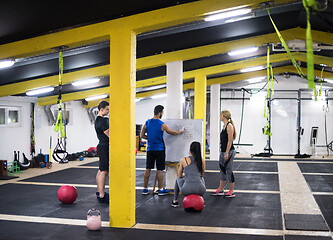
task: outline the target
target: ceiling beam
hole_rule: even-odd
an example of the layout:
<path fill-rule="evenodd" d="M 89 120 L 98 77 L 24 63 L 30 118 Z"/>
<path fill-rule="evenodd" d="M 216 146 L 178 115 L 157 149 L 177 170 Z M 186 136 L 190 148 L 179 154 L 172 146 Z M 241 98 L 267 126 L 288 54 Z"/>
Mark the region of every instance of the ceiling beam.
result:
<path fill-rule="evenodd" d="M 137 59 L 137 70 L 141 70 L 165 65 L 165 63 L 181 60 L 183 61 L 206 57 L 207 57 L 219 54 L 226 53 L 232 50 L 255 46 L 261 46 L 268 43 L 276 43 L 280 41 L 276 33 L 267 34 L 230 41 L 213 44 L 192 48 L 165 53 L 150 56 Z M 281 34 L 286 42 L 295 39 L 306 40 L 306 29 L 298 27 L 290 29 L 281 31 Z M 329 44 L 333 45 L 333 33 L 329 33 L 318 31 L 312 30 L 312 38 L 313 42 L 317 42 L 322 43 Z"/>
<path fill-rule="evenodd" d="M 74 47 L 109 39 L 110 29 L 113 29 L 125 26 L 133 30 L 137 34 L 177 25 L 202 19 L 209 13 L 219 10 L 224 10 L 239 7 L 245 7 L 258 8 L 262 0 L 239 0 L 227 1 L 204 0 L 156 10 L 103 22 L 75 28 L 44 35 L 7 44 L 0 45 L 0 59 L 24 57 L 50 52 L 54 52 L 52 48 L 64 45 L 70 47 Z M 296 0 L 280 0 L 279 4 L 294 2 Z"/>
<path fill-rule="evenodd" d="M 207 86 L 214 84 L 222 84 L 240 81 L 255 77 L 265 76 L 267 72 L 264 70 L 260 70 L 260 71 L 244 73 L 217 78 L 209 79 L 207 81 Z M 62 96 L 62 101 L 64 102 L 69 101 L 73 101 L 83 99 L 90 96 L 105 94 L 109 94 L 109 86 L 101 88 L 72 93 L 64 94 Z M 38 105 L 42 106 L 47 105 L 51 105 L 56 104 L 57 100 L 57 96 L 50 96 L 46 97 L 38 98 Z M 139 93 L 136 94 L 136 98 L 140 98 L 152 96 L 157 94 L 161 94 L 166 92 L 165 88 L 161 89 Z M 274 74 L 279 74 L 285 72 L 297 73 L 296 69 L 292 65 L 285 66 L 279 67 L 274 68 Z M 183 84 L 183 90 L 192 89 L 194 87 L 193 83 Z M 315 70 L 314 74 L 320 77 L 321 71 Z M 333 77 L 333 73 L 330 73 L 325 76 L 329 78 Z M 305 72 L 305 67 L 301 69 Z M 92 105 L 88 103 L 88 107 Z M 93 102 L 95 103 L 101 100 Z"/>
<path fill-rule="evenodd" d="M 0 97 L 21 94 L 26 92 L 30 90 L 50 86 L 57 87 L 59 84 L 58 74 L 53 76 L 45 77 L 11 84 L 7 84 L 0 87 Z M 96 77 L 101 77 L 109 74 L 110 70 L 109 65 L 104 65 L 106 66 L 101 66 L 72 72 L 64 74 L 62 79 L 63 85 L 68 84 L 76 80 L 89 78 Z"/>
<path fill-rule="evenodd" d="M 260 46 L 265 43 L 274 42 L 278 41 L 277 34 L 273 33 L 237 40 L 214 44 L 167 53 L 155 55 L 137 59 L 137 70 L 145 69 L 164 65 L 168 62 L 180 60 L 186 61 L 187 60 L 211 56 L 227 52 L 234 49 L 238 49 L 253 46 Z M 48 77 L 41 78 L 0 86 L 0 97 L 25 93 L 26 91 L 47 86 L 58 86 L 58 75 Z M 109 75 L 109 65 L 102 66 L 76 71 L 64 74 L 63 80 L 63 84 L 68 84 L 76 80 L 94 77 L 100 77 Z M 298 28 L 281 31 L 286 41 L 296 39 L 305 39 L 305 29 Z M 318 42 L 324 42 L 328 44 L 333 44 L 333 34 L 317 31 L 312 31 L 313 37 L 313 41 Z M 151 80 L 141 81 L 137 81 L 137 87 L 141 87 L 160 84 L 160 80 L 166 77 L 158 77 Z M 332 66 L 332 64 L 328 64 L 327 65 Z"/>

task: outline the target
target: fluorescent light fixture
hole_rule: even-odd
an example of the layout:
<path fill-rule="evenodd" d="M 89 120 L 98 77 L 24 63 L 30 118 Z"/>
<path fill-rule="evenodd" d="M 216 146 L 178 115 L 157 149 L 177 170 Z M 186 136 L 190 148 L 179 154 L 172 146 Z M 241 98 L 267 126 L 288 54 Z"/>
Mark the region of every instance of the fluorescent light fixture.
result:
<path fill-rule="evenodd" d="M 225 23 L 230 23 L 244 20 L 248 19 L 252 16 L 244 16 L 246 17 L 235 18 L 231 18 L 226 20 Z"/>
<path fill-rule="evenodd" d="M 248 48 L 236 50 L 228 52 L 229 57 L 230 56 L 234 56 L 248 53 L 256 52 L 259 48 L 257 47 L 250 47 L 252 48 Z"/>
<path fill-rule="evenodd" d="M 247 8 L 249 9 L 241 9 L 232 11 L 224 12 L 217 14 L 212 15 L 205 18 L 204 20 L 207 21 L 213 21 L 222 19 L 229 18 L 233 17 L 247 14 L 251 12 L 251 9 Z"/>
<path fill-rule="evenodd" d="M 325 79 L 324 78 L 325 82 L 332 84 L 333 84 L 333 79 Z"/>
<path fill-rule="evenodd" d="M 142 98 L 139 98 L 135 99 L 135 102 L 138 102 L 142 100 Z"/>
<path fill-rule="evenodd" d="M 159 95 L 155 95 L 150 98 L 154 99 L 157 99 L 162 98 L 167 96 L 167 94 L 157 94 Z"/>
<path fill-rule="evenodd" d="M 72 82 L 72 85 L 75 86 L 79 86 L 91 84 L 99 82 L 101 80 L 98 78 L 90 78 L 92 79 L 88 79 L 80 80 Z"/>
<path fill-rule="evenodd" d="M 258 77 L 247 79 L 246 81 L 252 84 L 255 83 L 261 82 L 265 77 L 266 76 L 261 76 L 263 77 Z"/>
<path fill-rule="evenodd" d="M 239 70 L 243 73 L 246 72 L 249 72 L 261 70 L 265 67 L 262 66 L 255 66 L 257 67 L 252 67 Z"/>
<path fill-rule="evenodd" d="M 14 65 L 15 61 L 16 60 L 10 60 L 12 59 L 8 60 L 4 60 L 0 61 L 0 69 L 10 67 Z"/>
<path fill-rule="evenodd" d="M 41 88 L 27 91 L 26 94 L 26 95 L 31 96 L 37 95 L 45 93 L 52 92 L 54 89 L 54 87 L 44 87 L 46 88 Z"/>
<path fill-rule="evenodd" d="M 108 96 L 105 94 L 101 95 L 98 95 L 90 97 L 85 98 L 86 101 L 91 101 L 105 98 Z"/>

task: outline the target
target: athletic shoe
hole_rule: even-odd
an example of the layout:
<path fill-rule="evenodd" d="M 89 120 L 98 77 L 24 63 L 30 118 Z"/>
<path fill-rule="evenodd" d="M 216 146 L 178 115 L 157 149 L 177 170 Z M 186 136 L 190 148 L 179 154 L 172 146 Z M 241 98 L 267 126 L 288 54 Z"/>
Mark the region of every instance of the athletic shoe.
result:
<path fill-rule="evenodd" d="M 142 194 L 145 195 L 147 195 L 149 193 L 147 188 L 143 188 L 142 190 Z"/>
<path fill-rule="evenodd" d="M 165 188 L 161 188 L 163 189 L 158 190 L 158 195 L 161 196 L 167 195 L 170 194 L 171 190 L 166 190 Z"/>
<path fill-rule="evenodd" d="M 220 188 L 217 189 L 210 195 L 215 196 L 224 196 L 225 194 L 223 190 L 221 191 L 218 189 Z"/>
<path fill-rule="evenodd" d="M 231 198 L 235 197 L 235 196 L 234 192 L 229 191 L 223 196 L 227 198 Z"/>
<path fill-rule="evenodd" d="M 109 195 L 107 194 L 105 194 L 103 198 L 101 198 L 98 196 L 97 198 L 100 203 L 109 203 Z"/>
<path fill-rule="evenodd" d="M 99 192 L 96 192 L 97 199 L 99 196 Z M 109 197 L 109 195 L 106 191 L 105 194 L 105 196 Z"/>
<path fill-rule="evenodd" d="M 179 207 L 179 205 L 178 201 L 176 202 L 172 201 L 171 206 L 175 208 L 178 207 Z"/>

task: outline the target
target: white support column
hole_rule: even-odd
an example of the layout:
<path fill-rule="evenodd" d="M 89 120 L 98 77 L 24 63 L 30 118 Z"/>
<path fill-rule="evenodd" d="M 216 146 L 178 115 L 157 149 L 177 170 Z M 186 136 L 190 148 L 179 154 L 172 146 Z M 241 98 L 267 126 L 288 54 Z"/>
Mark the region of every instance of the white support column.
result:
<path fill-rule="evenodd" d="M 175 62 L 170 62 L 166 64 L 167 70 L 167 88 L 166 86 L 167 92 L 167 96 L 166 117 L 168 119 L 182 119 L 183 117 L 183 104 L 182 106 L 183 100 L 183 62 L 181 61 L 173 61 Z"/>
<path fill-rule="evenodd" d="M 213 160 L 218 160 L 219 158 L 219 142 L 220 136 L 219 138 L 220 130 L 220 84 L 213 84 L 215 85 L 211 85 L 210 94 L 210 159 Z"/>
<path fill-rule="evenodd" d="M 174 61 L 174 62 L 170 62 L 166 64 L 167 70 L 167 94 L 166 115 L 166 119 L 183 119 L 183 61 Z M 165 175 L 166 181 L 166 189 L 173 189 L 174 187 L 175 181 L 177 177 L 177 172 L 175 171 L 176 167 L 168 167 L 167 171 Z"/>

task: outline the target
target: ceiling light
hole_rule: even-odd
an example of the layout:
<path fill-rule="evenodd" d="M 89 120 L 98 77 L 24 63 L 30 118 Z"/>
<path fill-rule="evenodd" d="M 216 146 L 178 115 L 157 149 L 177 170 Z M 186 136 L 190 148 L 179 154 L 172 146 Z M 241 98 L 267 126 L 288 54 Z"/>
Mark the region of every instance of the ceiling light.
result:
<path fill-rule="evenodd" d="M 251 9 L 240 9 L 238 10 L 230 11 L 217 14 L 212 15 L 205 18 L 204 20 L 207 21 L 213 21 L 222 19 L 229 18 L 233 17 L 247 14 L 251 12 Z"/>
<path fill-rule="evenodd" d="M 107 98 L 107 95 L 105 94 L 101 95 L 98 95 L 90 97 L 85 98 L 86 101 L 91 101 L 100 99 Z"/>
<path fill-rule="evenodd" d="M 263 77 L 258 77 L 247 79 L 246 81 L 252 84 L 253 83 L 257 83 L 262 81 L 265 77 L 266 76 L 261 76 Z"/>
<path fill-rule="evenodd" d="M 91 84 L 99 82 L 101 80 L 98 78 L 90 78 L 92 79 L 88 79 L 80 80 L 72 82 L 72 85 L 75 86 L 79 86 Z"/>
<path fill-rule="evenodd" d="M 54 87 L 44 87 L 46 88 L 41 88 L 27 91 L 26 94 L 26 95 L 31 96 L 37 95 L 45 93 L 52 92 L 54 89 Z"/>
<path fill-rule="evenodd" d="M 325 82 L 332 84 L 333 84 L 333 79 L 325 79 L 324 78 Z"/>
<path fill-rule="evenodd" d="M 234 56 L 248 53 L 256 52 L 259 48 L 257 47 L 252 47 L 250 48 L 246 48 L 232 51 L 228 52 L 229 57 L 230 56 Z"/>
<path fill-rule="evenodd" d="M 250 18 L 252 16 L 244 16 L 246 17 L 235 18 L 231 18 L 226 20 L 225 23 L 232 23 L 233 22 L 245 20 Z"/>
<path fill-rule="evenodd" d="M 255 66 L 257 67 L 252 67 L 239 70 L 243 73 L 246 72 L 249 72 L 261 70 L 265 67 L 262 66 Z"/>
<path fill-rule="evenodd" d="M 142 100 L 142 98 L 139 98 L 135 99 L 135 102 L 138 102 Z"/>
<path fill-rule="evenodd" d="M 162 98 L 167 96 L 167 94 L 158 94 L 160 95 L 155 95 L 150 98 L 154 99 L 157 99 Z"/>
<path fill-rule="evenodd" d="M 10 67 L 13 65 L 14 65 L 15 61 L 16 60 L 2 60 L 4 61 L 0 61 L 0 69 Z"/>

